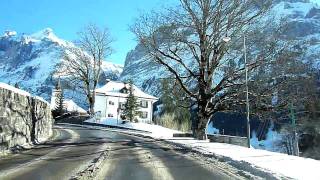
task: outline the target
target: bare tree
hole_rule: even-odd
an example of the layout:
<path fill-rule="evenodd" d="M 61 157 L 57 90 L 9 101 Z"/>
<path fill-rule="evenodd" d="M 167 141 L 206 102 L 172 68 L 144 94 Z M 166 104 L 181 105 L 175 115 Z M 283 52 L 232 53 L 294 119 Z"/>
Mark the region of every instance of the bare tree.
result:
<path fill-rule="evenodd" d="M 63 56 L 65 61 L 62 65 L 61 70 L 68 79 L 76 86 L 81 88 L 86 96 L 87 100 L 89 104 L 89 110 L 90 114 L 94 114 L 95 94 L 95 90 L 98 84 L 99 78 L 102 72 L 101 67 L 102 61 L 111 53 L 111 49 L 110 45 L 112 41 L 108 29 L 99 29 L 96 25 L 92 25 L 92 24 L 85 27 L 84 30 L 79 33 L 79 39 L 76 43 L 77 47 L 72 47 L 67 49 Z"/>
<path fill-rule="evenodd" d="M 262 19 L 269 10 L 273 1 L 237 0 L 180 0 L 180 6 L 173 8 L 169 8 L 161 12 L 154 12 L 143 15 L 139 18 L 131 28 L 139 41 L 146 49 L 150 57 L 169 71 L 177 81 L 189 98 L 196 102 L 197 106 L 197 114 L 198 118 L 196 134 L 199 139 L 205 138 L 205 128 L 208 121 L 214 113 L 221 111 L 229 110 L 236 104 L 244 104 L 244 101 L 238 96 L 245 94 L 239 89 L 244 83 L 245 64 L 241 63 L 242 55 L 242 40 L 244 34 L 254 35 L 254 30 L 263 27 L 257 22 Z M 252 50 L 247 66 L 251 72 L 263 64 L 274 61 L 282 51 L 277 45 L 275 37 L 272 36 L 268 37 L 259 37 L 261 42 L 248 48 Z M 230 43 L 226 43 L 225 38 L 227 36 L 234 40 Z M 197 87 L 189 86 L 194 83 Z M 283 48 L 287 46 L 282 44 Z M 263 48 L 257 48 L 258 45 Z"/>

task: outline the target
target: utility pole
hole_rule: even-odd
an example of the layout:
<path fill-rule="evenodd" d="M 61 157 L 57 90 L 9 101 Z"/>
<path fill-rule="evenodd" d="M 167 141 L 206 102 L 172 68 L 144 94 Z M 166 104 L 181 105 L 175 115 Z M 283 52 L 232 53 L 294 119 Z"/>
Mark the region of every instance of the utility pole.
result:
<path fill-rule="evenodd" d="M 245 76 L 246 92 L 246 102 L 247 118 L 247 143 L 249 149 L 250 147 L 250 109 L 249 100 L 248 83 L 248 72 L 247 61 L 246 44 L 246 37 L 244 33 L 244 53 L 245 69 Z"/>
<path fill-rule="evenodd" d="M 294 150 L 294 154 L 295 156 L 299 156 L 299 145 L 297 133 L 296 123 L 296 119 L 294 113 L 293 104 L 291 101 L 290 106 L 290 113 L 292 124 L 294 136 L 294 142 L 293 146 Z"/>
<path fill-rule="evenodd" d="M 244 32 L 243 46 L 244 50 L 245 72 L 245 76 L 246 94 L 246 107 L 247 115 L 246 113 L 247 125 L 247 142 L 248 148 L 252 147 L 250 145 L 250 109 L 249 100 L 248 83 L 248 73 L 247 60 L 246 43 L 246 36 Z M 226 35 L 227 36 L 223 38 L 223 40 L 226 44 L 227 43 L 232 39 Z"/>

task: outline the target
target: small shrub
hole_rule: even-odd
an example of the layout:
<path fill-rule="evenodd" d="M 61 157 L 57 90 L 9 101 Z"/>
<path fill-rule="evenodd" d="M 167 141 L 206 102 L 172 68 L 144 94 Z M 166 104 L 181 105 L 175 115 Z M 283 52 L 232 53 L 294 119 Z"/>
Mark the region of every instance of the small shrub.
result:
<path fill-rule="evenodd" d="M 175 114 L 171 113 L 166 113 L 161 116 L 161 117 L 156 120 L 157 124 L 158 124 L 164 127 L 181 131 L 186 132 L 188 132 L 189 131 L 191 127 L 191 123 L 189 119 L 179 120 L 176 116 Z"/>

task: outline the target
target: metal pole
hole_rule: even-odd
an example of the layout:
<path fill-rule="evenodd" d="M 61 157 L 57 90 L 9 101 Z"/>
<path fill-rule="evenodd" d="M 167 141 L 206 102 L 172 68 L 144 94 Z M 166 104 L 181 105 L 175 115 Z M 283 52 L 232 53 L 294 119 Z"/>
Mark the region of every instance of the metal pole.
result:
<path fill-rule="evenodd" d="M 248 83 L 248 72 L 247 61 L 246 44 L 246 37 L 244 34 L 244 54 L 245 68 L 245 72 L 246 72 L 245 76 L 246 92 L 246 100 L 247 116 L 247 143 L 249 149 L 250 147 L 250 111 L 249 100 Z"/>
<path fill-rule="evenodd" d="M 117 106 L 118 104 L 117 111 L 117 126 L 119 123 L 118 124 L 119 119 L 119 115 L 120 107 L 119 108 L 120 102 L 119 103 L 120 99 L 120 96 L 118 96 L 118 102 Z"/>
<path fill-rule="evenodd" d="M 294 154 L 295 156 L 299 156 L 299 145 L 297 132 L 296 123 L 296 119 L 294 113 L 293 104 L 291 101 L 290 107 L 290 111 L 292 123 L 294 136 L 294 146 L 293 144 Z"/>

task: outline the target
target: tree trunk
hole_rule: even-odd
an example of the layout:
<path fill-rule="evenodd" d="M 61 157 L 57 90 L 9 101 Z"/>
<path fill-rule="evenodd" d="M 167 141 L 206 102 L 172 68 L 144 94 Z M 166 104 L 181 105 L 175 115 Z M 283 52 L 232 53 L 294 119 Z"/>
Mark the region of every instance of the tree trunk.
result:
<path fill-rule="evenodd" d="M 95 94 L 96 94 L 94 89 L 90 98 L 90 114 L 93 115 L 94 115 L 94 110 L 95 98 Z"/>
<path fill-rule="evenodd" d="M 199 86 L 199 94 L 198 99 L 199 99 L 198 103 L 197 116 L 198 116 L 197 127 L 195 131 L 196 135 L 196 139 L 197 138 L 201 140 L 205 140 L 207 138 L 206 135 L 205 131 L 207 123 L 210 117 L 207 112 L 207 105 L 210 100 L 210 98 L 206 92 L 206 87 L 204 82 L 202 81 L 200 81 Z"/>
<path fill-rule="evenodd" d="M 207 116 L 205 112 L 205 106 L 204 106 L 199 103 L 198 110 L 198 120 L 197 129 L 195 131 L 196 135 L 195 133 L 197 139 L 204 140 L 207 138 L 206 135 L 205 131 L 206 127 L 206 125 L 210 117 Z"/>
<path fill-rule="evenodd" d="M 91 96 L 89 99 L 89 111 L 90 115 L 94 115 L 94 104 L 93 99 Z"/>
<path fill-rule="evenodd" d="M 200 140 L 206 140 L 205 128 L 201 128 L 203 129 L 196 129 L 195 134 L 196 132 L 196 138 Z"/>

